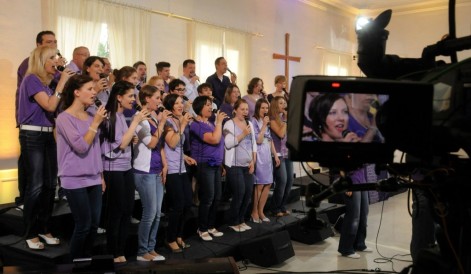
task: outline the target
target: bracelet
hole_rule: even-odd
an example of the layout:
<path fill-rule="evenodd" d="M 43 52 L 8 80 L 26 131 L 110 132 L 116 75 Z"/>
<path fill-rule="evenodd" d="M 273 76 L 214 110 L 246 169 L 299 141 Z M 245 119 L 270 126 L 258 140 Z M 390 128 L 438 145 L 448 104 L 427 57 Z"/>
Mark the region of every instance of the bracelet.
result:
<path fill-rule="evenodd" d="M 89 130 L 95 133 L 97 133 L 97 130 L 91 127 L 89 127 Z"/>

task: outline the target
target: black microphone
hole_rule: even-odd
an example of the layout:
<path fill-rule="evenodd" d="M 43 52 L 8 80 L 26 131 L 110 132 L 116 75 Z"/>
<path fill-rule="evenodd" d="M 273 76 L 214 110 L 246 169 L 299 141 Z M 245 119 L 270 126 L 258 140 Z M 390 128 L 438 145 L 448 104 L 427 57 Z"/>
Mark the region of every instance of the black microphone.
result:
<path fill-rule="evenodd" d="M 244 119 L 246 123 L 246 125 L 249 125 L 249 117 L 248 116 L 244 116 Z"/>
<path fill-rule="evenodd" d="M 65 67 L 61 65 L 57 65 L 56 67 L 55 65 L 55 69 L 61 72 L 64 71 Z M 57 50 L 57 53 L 56 53 L 59 58 L 62 58 L 62 55 L 61 55 L 59 50 Z"/>
<path fill-rule="evenodd" d="M 189 98 L 183 95 L 181 96 L 184 101 L 189 101 Z"/>
<path fill-rule="evenodd" d="M 342 138 L 345 138 L 351 131 L 347 129 L 346 129 L 342 131 Z"/>
<path fill-rule="evenodd" d="M 97 108 L 99 108 L 102 104 L 101 100 L 99 100 L 96 96 L 95 101 L 94 103 Z"/>
<path fill-rule="evenodd" d="M 165 109 L 164 107 L 160 106 L 159 108 L 158 106 L 157 113 L 163 112 Z"/>
<path fill-rule="evenodd" d="M 105 78 L 109 77 L 108 76 L 108 75 L 104 73 L 100 73 L 99 76 L 100 79 Z"/>

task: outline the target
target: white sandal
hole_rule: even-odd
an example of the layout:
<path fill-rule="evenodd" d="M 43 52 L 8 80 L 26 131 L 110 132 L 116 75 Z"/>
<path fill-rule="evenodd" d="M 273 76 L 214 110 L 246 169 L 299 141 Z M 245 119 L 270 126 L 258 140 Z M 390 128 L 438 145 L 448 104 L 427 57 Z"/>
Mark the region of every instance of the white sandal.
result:
<path fill-rule="evenodd" d="M 46 243 L 46 244 L 51 245 L 58 245 L 60 244 L 60 240 L 58 238 L 54 237 L 50 238 L 52 237 L 47 237 L 46 235 L 42 234 L 38 234 L 39 237 L 43 239 Z"/>
<path fill-rule="evenodd" d="M 44 249 L 44 245 L 41 241 L 35 242 L 34 242 L 31 240 L 26 240 L 26 242 L 29 248 L 33 250 L 40 250 Z"/>

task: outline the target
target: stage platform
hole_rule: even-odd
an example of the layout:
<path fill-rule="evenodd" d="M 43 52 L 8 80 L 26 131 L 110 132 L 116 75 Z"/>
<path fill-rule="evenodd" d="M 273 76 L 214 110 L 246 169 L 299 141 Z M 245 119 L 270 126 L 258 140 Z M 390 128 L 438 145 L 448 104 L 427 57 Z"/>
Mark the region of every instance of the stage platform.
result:
<path fill-rule="evenodd" d="M 233 257 L 237 261 L 245 258 L 240 251 L 240 246 L 250 241 L 284 230 L 289 230 L 290 226 L 297 226 L 306 216 L 310 209 L 306 207 L 301 192 L 301 186 L 293 186 L 289 199 L 288 209 L 292 212 L 290 216 L 278 217 L 267 215 L 271 221 L 260 224 L 247 222 L 253 229 L 240 233 L 233 231 L 224 223 L 229 206 L 228 202 L 222 202 L 218 211 L 218 229 L 223 232 L 224 236 L 218 238 L 214 237 L 213 241 L 205 242 L 196 235 L 197 225 L 197 206 L 193 207 L 189 218 L 186 222 L 184 240 L 192 246 L 181 253 L 173 253 L 166 247 L 164 242 L 167 223 L 165 214 L 161 219 L 157 242 L 157 252 L 165 256 L 167 260 L 201 260 L 210 258 Z M 37 251 L 30 250 L 22 237 L 24 228 L 22 217 L 22 211 L 14 208 L 0 215 L 0 266 L 17 266 L 51 268 L 58 265 L 70 263 L 68 242 L 73 230 L 73 221 L 66 199 L 55 202 L 52 224 L 53 222 L 52 233 L 61 239 L 61 245 L 55 247 L 51 246 L 46 246 L 45 250 Z M 132 224 L 127 242 L 126 256 L 129 262 L 136 261 L 137 245 L 137 234 L 138 224 Z M 318 214 L 335 214 L 335 216 L 342 213 L 343 207 L 335 204 L 322 203 L 316 210 Z M 106 234 L 98 235 L 95 243 L 94 254 L 99 255 L 106 254 Z M 136 200 L 135 207 L 140 208 L 140 201 Z M 1 205 L 0 209 L 5 208 L 12 205 Z M 267 208 L 270 206 L 268 201 Z"/>

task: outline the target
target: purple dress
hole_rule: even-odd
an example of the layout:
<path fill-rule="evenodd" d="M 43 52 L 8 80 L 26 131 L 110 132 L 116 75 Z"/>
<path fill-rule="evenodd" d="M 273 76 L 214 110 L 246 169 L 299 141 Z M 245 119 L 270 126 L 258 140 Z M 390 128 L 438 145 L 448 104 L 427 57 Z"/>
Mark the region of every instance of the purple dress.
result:
<path fill-rule="evenodd" d="M 273 183 L 273 164 L 271 154 L 271 144 L 272 140 L 271 133 L 268 127 L 265 132 L 263 141 L 261 144 L 257 144 L 257 153 L 255 175 L 255 184 L 269 184 Z M 252 124 L 254 125 L 255 139 L 256 139 L 262 128 L 263 124 L 262 120 L 257 120 L 254 116 L 252 119 Z"/>

